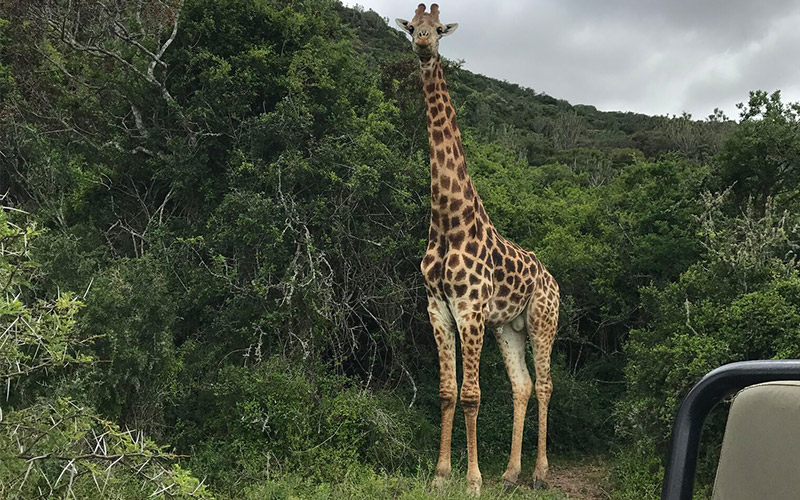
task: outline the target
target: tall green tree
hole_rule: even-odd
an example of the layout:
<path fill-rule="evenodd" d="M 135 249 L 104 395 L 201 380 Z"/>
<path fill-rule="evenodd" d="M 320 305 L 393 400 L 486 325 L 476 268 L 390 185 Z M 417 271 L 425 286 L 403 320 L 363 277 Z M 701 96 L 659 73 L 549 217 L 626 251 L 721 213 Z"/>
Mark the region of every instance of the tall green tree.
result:
<path fill-rule="evenodd" d="M 741 122 L 726 140 L 717 160 L 717 171 L 721 190 L 731 186 L 734 196 L 732 200 L 732 210 L 736 210 L 752 198 L 758 211 L 763 214 L 770 198 L 774 198 L 788 208 L 796 209 L 798 205 L 798 188 L 800 181 L 800 106 L 796 103 L 783 103 L 779 90 L 769 95 L 763 91 L 752 91 L 748 103 L 740 104 Z"/>

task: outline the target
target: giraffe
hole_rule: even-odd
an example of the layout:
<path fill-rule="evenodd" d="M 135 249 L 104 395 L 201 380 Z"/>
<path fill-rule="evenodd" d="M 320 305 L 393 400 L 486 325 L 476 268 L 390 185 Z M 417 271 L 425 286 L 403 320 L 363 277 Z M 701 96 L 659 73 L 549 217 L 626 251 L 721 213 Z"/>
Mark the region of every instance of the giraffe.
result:
<path fill-rule="evenodd" d="M 528 338 L 533 346 L 536 381 L 535 392 L 538 403 L 538 446 L 534 477 L 534 486 L 544 486 L 548 470 L 546 451 L 547 414 L 552 389 L 550 358 L 558 321 L 559 291 L 557 283 L 534 254 L 501 236 L 492 224 L 468 173 L 454 107 L 450 98 L 438 51 L 439 39 L 455 32 L 458 24 L 442 24 L 439 20 L 439 6 L 432 3 L 429 13 L 421 3 L 411 21 L 396 19 L 397 24 L 412 37 L 412 49 L 419 58 L 426 109 L 430 156 L 431 186 L 431 216 L 426 254 L 421 263 L 428 303 L 427 308 L 438 351 L 440 375 L 441 429 L 440 449 L 433 487 L 442 487 L 451 472 L 451 434 L 457 396 L 456 365 L 456 333 L 460 342 L 463 377 L 460 396 L 466 423 L 468 463 L 466 478 L 468 492 L 479 496 L 482 480 L 477 457 L 476 424 L 480 402 L 479 365 L 485 327 L 493 330 L 511 382 L 514 408 L 510 459 L 502 480 L 507 487 L 516 485 L 521 469 L 521 445 L 524 420 L 530 395 L 534 388 L 525 360 Z"/>

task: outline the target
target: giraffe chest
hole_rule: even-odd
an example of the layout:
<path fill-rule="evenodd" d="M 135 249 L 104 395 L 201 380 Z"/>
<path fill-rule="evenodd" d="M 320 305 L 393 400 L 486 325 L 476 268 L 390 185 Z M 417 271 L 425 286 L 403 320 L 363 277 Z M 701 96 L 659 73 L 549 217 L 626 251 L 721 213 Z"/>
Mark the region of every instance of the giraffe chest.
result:
<path fill-rule="evenodd" d="M 483 311 L 487 322 L 490 326 L 504 324 L 519 316 L 530 300 L 534 289 L 538 261 L 528 252 L 494 235 L 481 241 L 469 238 L 457 245 L 450 244 L 447 238 L 433 240 L 421 266 L 429 294 L 447 302 L 455 316 L 465 311 Z"/>
<path fill-rule="evenodd" d="M 492 271 L 489 253 L 475 241 L 462 242 L 457 247 L 449 244 L 446 238 L 442 238 L 436 244 L 430 245 L 421 266 L 428 293 L 452 303 L 458 301 L 465 302 L 485 303 L 491 295 L 491 281 Z"/>

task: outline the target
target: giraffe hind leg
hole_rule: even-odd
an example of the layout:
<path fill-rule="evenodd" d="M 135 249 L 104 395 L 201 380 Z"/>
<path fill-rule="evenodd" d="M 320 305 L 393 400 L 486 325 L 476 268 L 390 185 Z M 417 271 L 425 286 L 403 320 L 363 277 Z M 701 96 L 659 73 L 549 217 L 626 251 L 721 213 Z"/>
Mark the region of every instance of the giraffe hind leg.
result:
<path fill-rule="evenodd" d="M 511 384 L 513 399 L 513 427 L 511 449 L 507 470 L 503 475 L 503 481 L 506 486 L 516 486 L 521 469 L 521 452 L 524 421 L 533 384 L 527 368 L 525 359 L 527 343 L 524 321 L 515 320 L 496 329 L 496 339 L 506 367 Z"/>
<path fill-rule="evenodd" d="M 548 407 L 553 388 L 550 371 L 550 359 L 557 329 L 559 300 L 558 295 L 558 288 L 550 277 L 546 282 L 549 286 L 543 295 L 538 295 L 529 307 L 528 330 L 534 350 L 535 380 L 535 392 L 538 405 L 538 438 L 537 457 L 534 475 L 534 486 L 546 486 L 545 482 L 548 471 L 548 462 L 546 452 Z"/>

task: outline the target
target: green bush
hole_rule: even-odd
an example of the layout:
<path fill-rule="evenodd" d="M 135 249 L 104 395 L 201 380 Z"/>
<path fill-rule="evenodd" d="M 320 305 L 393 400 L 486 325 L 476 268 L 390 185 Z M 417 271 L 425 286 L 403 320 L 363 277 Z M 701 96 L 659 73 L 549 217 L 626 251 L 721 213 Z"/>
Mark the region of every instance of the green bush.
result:
<path fill-rule="evenodd" d="M 628 387 L 615 412 L 618 435 L 632 442 L 634 447 L 660 457 L 665 457 L 670 429 L 679 405 L 688 390 L 708 372 L 725 363 L 753 359 L 795 358 L 800 356 L 800 302 L 798 298 L 800 276 L 795 272 L 788 277 L 776 276 L 757 284 L 750 280 L 751 291 L 745 291 L 737 287 L 733 279 L 730 286 L 719 286 L 721 274 L 731 270 L 720 262 L 694 266 L 682 275 L 680 281 L 661 289 L 650 287 L 643 292 L 644 302 L 651 317 L 650 327 L 632 331 L 626 349 L 628 360 L 625 370 Z M 704 434 L 698 478 L 701 485 L 708 484 L 713 477 L 724 425 L 726 412 L 720 411 L 709 417 Z M 655 474 L 651 479 L 651 485 L 661 480 Z M 633 463 L 626 459 L 622 463 Z"/>
<path fill-rule="evenodd" d="M 303 365 L 273 356 L 253 367 L 227 366 L 220 370 L 213 385 L 191 396 L 198 408 L 189 412 L 190 418 L 178 420 L 179 446 L 193 452 L 192 468 L 205 474 L 224 491 L 239 483 L 257 482 L 265 478 L 278 478 L 300 471 L 307 480 L 318 482 L 338 482 L 346 478 L 378 471 L 414 470 L 421 461 L 418 440 L 426 437 L 436 440 L 435 429 L 414 409 L 410 409 L 394 396 L 359 387 L 345 377 L 307 371 Z"/>
<path fill-rule="evenodd" d="M 81 371 L 97 360 L 90 352 L 90 342 L 97 339 L 80 328 L 75 318 L 84 303 L 66 291 L 49 300 L 36 294 L 44 277 L 39 272 L 39 264 L 31 257 L 42 233 L 22 214 L 0 205 L 0 288 L 4 295 L 0 302 L 0 380 L 6 388 L 3 405 L 0 409 L 0 497 L 11 499 L 22 499 L 38 497 L 93 498 L 98 495 L 113 499 L 143 498 L 158 495 L 171 498 L 213 498 L 202 483 L 177 464 L 175 456 L 168 453 L 140 432 L 129 431 L 101 417 L 95 409 L 76 402 L 87 397 L 87 388 L 64 382 L 64 375 L 81 377 Z M 7 211 L 19 216 L 9 217 Z"/>

